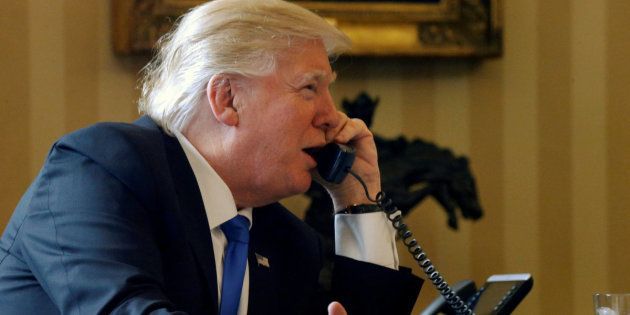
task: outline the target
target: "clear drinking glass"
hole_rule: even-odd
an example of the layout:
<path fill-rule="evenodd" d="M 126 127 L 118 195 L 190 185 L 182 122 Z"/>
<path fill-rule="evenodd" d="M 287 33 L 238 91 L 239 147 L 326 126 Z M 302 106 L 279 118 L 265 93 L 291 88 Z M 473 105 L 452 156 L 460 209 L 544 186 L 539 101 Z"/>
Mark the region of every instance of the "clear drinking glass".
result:
<path fill-rule="evenodd" d="M 617 294 L 615 293 L 597 293 L 593 295 L 593 299 L 595 315 L 630 315 L 630 293 Z"/>

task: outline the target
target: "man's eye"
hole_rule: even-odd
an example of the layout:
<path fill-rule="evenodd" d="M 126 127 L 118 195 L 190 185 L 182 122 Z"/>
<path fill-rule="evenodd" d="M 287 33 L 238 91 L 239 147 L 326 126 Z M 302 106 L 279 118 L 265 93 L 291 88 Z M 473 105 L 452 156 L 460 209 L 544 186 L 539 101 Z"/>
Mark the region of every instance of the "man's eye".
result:
<path fill-rule="evenodd" d="M 306 89 L 310 91 L 315 92 L 317 91 L 317 86 L 314 84 L 309 84 L 304 87 L 304 89 Z"/>

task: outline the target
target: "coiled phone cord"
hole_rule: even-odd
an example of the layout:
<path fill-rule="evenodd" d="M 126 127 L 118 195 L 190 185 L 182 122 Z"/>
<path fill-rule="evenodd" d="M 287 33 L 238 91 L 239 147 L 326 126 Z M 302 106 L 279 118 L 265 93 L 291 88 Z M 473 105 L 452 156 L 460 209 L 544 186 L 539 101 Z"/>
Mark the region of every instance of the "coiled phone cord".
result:
<path fill-rule="evenodd" d="M 469 307 L 451 288 L 445 280 L 440 274 L 429 259 L 427 255 L 414 237 L 412 232 L 408 229 L 407 225 L 403 222 L 401 213 L 390 198 L 387 198 L 386 194 L 381 191 L 377 193 L 375 199 L 371 199 L 366 185 L 360 177 L 349 169 L 348 173 L 352 175 L 362 185 L 369 200 L 376 203 L 383 210 L 397 232 L 403 243 L 407 248 L 423 271 L 427 276 L 456 314 L 474 315 L 474 313 Z"/>

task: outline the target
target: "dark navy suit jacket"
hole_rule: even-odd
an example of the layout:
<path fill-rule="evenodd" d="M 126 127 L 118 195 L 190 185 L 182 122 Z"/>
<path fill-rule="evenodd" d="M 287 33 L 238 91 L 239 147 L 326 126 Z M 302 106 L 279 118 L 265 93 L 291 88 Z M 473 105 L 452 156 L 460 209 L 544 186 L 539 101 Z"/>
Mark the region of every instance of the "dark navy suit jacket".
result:
<path fill-rule="evenodd" d="M 65 136 L 54 145 L 42 170 L 20 201 L 0 241 L 0 314 L 168 314 L 216 314 L 218 309 L 215 265 L 209 228 L 200 193 L 192 170 L 178 141 L 165 133 L 149 118 L 144 117 L 133 124 L 101 123 Z M 249 259 L 250 275 L 249 314 L 326 314 L 325 305 L 331 297 L 322 294 L 319 279 L 323 255 L 319 238 L 315 232 L 278 203 L 254 209 Z M 409 314 L 420 290 L 421 280 L 404 271 L 398 271 L 337 256 L 332 278 L 332 297 L 342 302 L 351 314 Z M 268 258 L 269 267 L 257 262 L 255 253 Z"/>

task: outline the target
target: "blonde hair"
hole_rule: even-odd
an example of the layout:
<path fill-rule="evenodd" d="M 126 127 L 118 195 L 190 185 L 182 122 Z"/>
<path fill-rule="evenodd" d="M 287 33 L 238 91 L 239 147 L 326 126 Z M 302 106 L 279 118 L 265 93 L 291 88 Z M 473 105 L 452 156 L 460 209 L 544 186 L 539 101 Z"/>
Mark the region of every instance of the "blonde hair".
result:
<path fill-rule="evenodd" d="M 139 105 L 139 111 L 150 116 L 169 133 L 175 130 L 182 131 L 187 125 L 194 113 L 199 100 L 205 95 L 205 87 L 214 74 L 231 73 L 249 76 L 262 76 L 274 71 L 278 54 L 291 46 L 292 41 L 299 39 L 311 40 L 315 39 L 322 40 L 329 56 L 333 57 L 348 50 L 350 46 L 350 41 L 347 36 L 317 15 L 295 4 L 280 0 L 214 0 L 196 7 L 181 17 L 174 29 L 160 39 L 156 56 L 143 70 L 142 89 Z"/>

